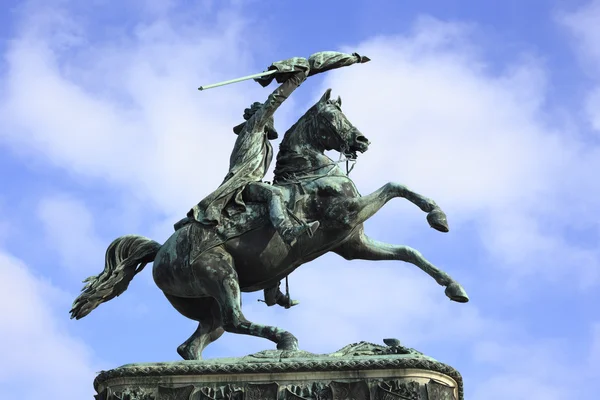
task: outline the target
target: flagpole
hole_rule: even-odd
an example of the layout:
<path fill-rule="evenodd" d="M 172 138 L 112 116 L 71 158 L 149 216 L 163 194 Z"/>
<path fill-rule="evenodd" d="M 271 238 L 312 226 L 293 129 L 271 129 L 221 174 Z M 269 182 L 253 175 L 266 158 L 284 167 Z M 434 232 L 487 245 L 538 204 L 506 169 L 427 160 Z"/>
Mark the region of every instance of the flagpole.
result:
<path fill-rule="evenodd" d="M 213 84 L 201 86 L 197 89 L 201 91 L 209 89 L 239 82 L 246 80 L 259 78 L 267 76 L 274 74 L 279 71 L 275 69 L 255 74 L 234 79 Z"/>

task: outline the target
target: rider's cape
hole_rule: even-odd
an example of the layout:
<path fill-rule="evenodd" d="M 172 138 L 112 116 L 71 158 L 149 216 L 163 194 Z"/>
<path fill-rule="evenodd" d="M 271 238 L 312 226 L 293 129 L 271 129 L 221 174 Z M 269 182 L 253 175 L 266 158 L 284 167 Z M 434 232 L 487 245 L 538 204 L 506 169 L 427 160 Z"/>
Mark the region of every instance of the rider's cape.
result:
<path fill-rule="evenodd" d="M 263 128 L 255 129 L 254 115 L 247 122 L 237 138 L 230 160 L 230 169 L 223 182 L 217 189 L 190 210 L 187 216 L 205 225 L 221 225 L 223 219 L 245 211 L 246 207 L 242 197 L 242 192 L 248 183 L 261 181 L 264 177 L 273 157 L 273 149 Z"/>
<path fill-rule="evenodd" d="M 307 59 L 295 58 L 275 63 L 268 69 L 275 69 L 290 74 L 276 74 L 275 79 L 281 84 L 269 97 L 261 109 L 253 114 L 239 133 L 230 160 L 230 169 L 223 182 L 216 190 L 191 209 L 188 213 L 188 219 L 199 221 L 201 226 L 193 228 L 200 234 L 209 236 L 207 226 L 217 226 L 217 235 L 222 241 L 253 228 L 248 226 L 261 221 L 246 214 L 246 206 L 241 195 L 248 183 L 262 181 L 273 158 L 273 150 L 264 128 L 267 120 L 281 104 L 307 77 L 331 69 L 360 62 L 361 57 L 355 53 L 351 55 L 337 52 L 320 52 Z M 272 74 L 269 79 L 258 81 L 264 86 L 268 85 L 273 78 Z M 176 228 L 183 226 L 183 220 L 176 224 Z"/>

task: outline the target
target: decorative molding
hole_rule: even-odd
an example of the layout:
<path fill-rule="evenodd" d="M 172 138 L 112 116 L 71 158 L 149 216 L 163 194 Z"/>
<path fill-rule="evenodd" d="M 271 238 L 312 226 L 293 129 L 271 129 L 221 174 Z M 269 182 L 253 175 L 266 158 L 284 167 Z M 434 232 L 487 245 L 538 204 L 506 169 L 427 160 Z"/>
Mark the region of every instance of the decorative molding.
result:
<path fill-rule="evenodd" d="M 463 400 L 463 382 L 460 373 L 454 368 L 423 355 L 415 350 L 404 347 L 395 339 L 386 339 L 387 347 L 365 342 L 355 343 L 329 355 L 319 355 L 303 351 L 289 351 L 267 350 L 241 358 L 200 361 L 190 361 L 126 365 L 109 371 L 103 371 L 95 378 L 94 385 L 97 392 L 102 386 L 103 391 L 96 396 L 96 400 L 297 400 L 401 400 Z M 458 398 L 455 397 L 455 388 L 432 378 L 428 383 L 409 376 L 373 377 L 360 380 L 341 377 L 335 378 L 330 373 L 355 371 L 401 370 L 407 369 L 429 371 L 445 375 L 457 383 Z M 253 382 L 245 378 L 249 374 L 281 374 L 278 382 Z M 229 375 L 237 378 L 237 384 L 211 382 L 210 375 Z M 195 384 L 181 387 L 169 386 L 173 377 L 188 377 L 187 381 Z M 316 373 L 312 378 L 295 381 L 293 375 L 288 379 L 286 373 Z M 134 388 L 121 389 L 128 377 L 133 379 Z M 319 378 L 319 372 L 328 372 L 331 380 Z M 201 382 L 194 382 L 191 376 L 202 376 Z M 118 378 L 118 384 L 110 381 Z"/>
<path fill-rule="evenodd" d="M 421 384 L 412 378 L 408 377 L 403 379 L 388 380 L 382 379 L 334 380 L 327 383 L 319 382 L 298 385 L 294 384 L 281 384 L 277 382 L 261 383 L 254 383 L 248 382 L 241 386 L 228 384 L 224 385 L 206 383 L 194 385 L 180 386 L 167 386 L 147 381 L 152 388 L 141 388 L 137 386 L 113 393 L 110 388 L 105 389 L 102 393 L 96 396 L 96 400 L 372 400 L 457 400 L 454 394 L 454 388 L 431 378 L 427 384 Z M 463 400 L 462 395 L 458 399 Z"/>
<path fill-rule="evenodd" d="M 190 385 L 181 387 L 169 387 L 160 385 L 158 388 L 158 400 L 190 400 L 191 395 L 195 388 L 194 385 Z"/>
<path fill-rule="evenodd" d="M 364 379 L 359 381 L 347 382 L 342 382 L 332 381 L 329 386 L 331 387 L 332 395 L 333 400 L 371 400 L 370 389 L 368 384 Z"/>
<path fill-rule="evenodd" d="M 431 379 L 427 386 L 427 391 L 429 399 L 442 400 L 455 400 L 453 388 L 450 387 L 445 384 L 436 381 Z"/>
<path fill-rule="evenodd" d="M 420 400 L 421 398 L 420 384 L 415 381 L 407 381 L 394 380 L 378 383 L 376 391 L 376 400 L 397 400 L 401 399 L 406 400 Z"/>

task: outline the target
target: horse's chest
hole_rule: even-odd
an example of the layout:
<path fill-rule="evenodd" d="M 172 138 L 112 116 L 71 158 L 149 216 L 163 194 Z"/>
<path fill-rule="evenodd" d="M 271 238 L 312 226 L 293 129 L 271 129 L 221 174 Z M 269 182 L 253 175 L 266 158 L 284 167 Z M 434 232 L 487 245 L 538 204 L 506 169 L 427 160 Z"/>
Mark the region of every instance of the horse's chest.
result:
<path fill-rule="evenodd" d="M 321 223 L 324 227 L 328 226 L 334 228 L 341 228 L 340 223 L 345 226 L 345 209 L 349 199 L 355 198 L 359 196 L 358 192 L 354 184 L 346 179 L 337 179 L 315 186 L 309 195 L 310 199 L 310 214 L 314 215 L 315 219 L 319 219 Z"/>
<path fill-rule="evenodd" d="M 337 179 L 335 180 L 331 180 L 328 182 L 317 183 L 313 189 L 315 194 L 317 198 L 322 198 L 323 200 L 327 200 L 333 198 L 351 198 L 356 197 L 358 193 L 354 184 L 350 181 L 346 179 Z"/>

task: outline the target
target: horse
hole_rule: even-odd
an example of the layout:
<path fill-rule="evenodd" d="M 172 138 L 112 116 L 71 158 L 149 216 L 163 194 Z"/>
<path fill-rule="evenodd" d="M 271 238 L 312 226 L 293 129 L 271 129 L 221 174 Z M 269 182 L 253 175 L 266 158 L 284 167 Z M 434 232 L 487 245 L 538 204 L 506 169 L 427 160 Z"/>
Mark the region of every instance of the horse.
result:
<path fill-rule="evenodd" d="M 191 221 L 176 230 L 164 244 L 139 235 L 125 235 L 114 240 L 107 249 L 104 270 L 99 275 L 85 279 L 85 288 L 72 305 L 71 318 L 81 319 L 102 303 L 108 301 L 124 292 L 135 275 L 153 261 L 153 278 L 168 300 L 181 315 L 198 322 L 197 330 L 176 350 L 184 360 L 200 360 L 204 349 L 226 332 L 256 336 L 273 341 L 279 350 L 298 350 L 298 341 L 292 333 L 282 329 L 249 321 L 242 312 L 241 293 L 272 288 L 297 268 L 329 252 L 333 252 L 348 260 L 399 260 L 415 265 L 444 287 L 446 296 L 460 304 L 469 300 L 463 287 L 442 270 L 432 264 L 416 250 L 407 246 L 378 242 L 365 234 L 363 224 L 393 198 L 405 198 L 426 213 L 429 225 L 438 231 L 448 232 L 447 217 L 435 202 L 398 183 L 390 182 L 369 195 L 361 196 L 355 184 L 337 163 L 326 155 L 325 151 L 334 150 L 351 158 L 368 150 L 370 142 L 342 113 L 340 97 L 333 101 L 330 88 L 284 135 L 276 161 L 273 184 L 282 190 L 291 215 L 320 221 L 320 228 L 312 235 L 303 235 L 291 246 L 284 243 L 270 223 L 265 205 L 248 203 L 246 211 L 225 220 L 230 224 L 228 236 L 222 236 L 215 227 Z"/>

